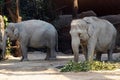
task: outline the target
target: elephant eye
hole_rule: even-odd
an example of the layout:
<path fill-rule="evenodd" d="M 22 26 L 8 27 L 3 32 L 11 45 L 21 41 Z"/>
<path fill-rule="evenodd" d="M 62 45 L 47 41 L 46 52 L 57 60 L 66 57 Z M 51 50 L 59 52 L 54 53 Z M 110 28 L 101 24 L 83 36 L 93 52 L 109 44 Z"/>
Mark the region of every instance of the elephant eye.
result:
<path fill-rule="evenodd" d="M 82 33 L 78 33 L 79 38 L 81 34 Z"/>

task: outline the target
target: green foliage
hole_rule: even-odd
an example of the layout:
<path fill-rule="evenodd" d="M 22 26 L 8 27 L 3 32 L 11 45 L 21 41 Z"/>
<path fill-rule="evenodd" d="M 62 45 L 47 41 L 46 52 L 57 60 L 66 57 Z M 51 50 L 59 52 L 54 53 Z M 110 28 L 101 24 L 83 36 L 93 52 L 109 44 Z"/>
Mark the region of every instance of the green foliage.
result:
<path fill-rule="evenodd" d="M 11 43 L 8 37 L 7 42 L 7 46 L 6 51 L 6 55 L 10 55 L 11 49 L 10 47 Z"/>
<path fill-rule="evenodd" d="M 120 64 L 118 63 L 119 64 L 115 63 L 106 62 L 102 61 L 104 62 L 96 61 L 92 61 L 90 62 L 86 61 L 77 63 L 72 61 L 68 62 L 62 69 L 61 67 L 61 72 L 67 72 L 74 71 L 75 72 L 84 71 L 97 70 L 97 71 L 100 70 L 111 70 L 115 69 L 120 68 Z"/>
<path fill-rule="evenodd" d="M 11 44 L 9 38 L 7 39 L 7 43 L 6 47 L 7 45 L 6 51 L 6 55 L 10 55 L 10 49 L 11 51 L 10 46 Z M 5 29 L 7 27 L 8 23 L 8 18 L 5 16 L 3 16 L 4 21 L 5 25 Z"/>
<path fill-rule="evenodd" d="M 3 16 L 4 21 L 5 25 L 5 29 L 8 24 L 8 18 L 5 16 Z"/>
<path fill-rule="evenodd" d="M 54 10 L 54 2 L 53 4 L 52 0 L 20 0 L 20 15 L 21 15 L 23 20 L 34 19 L 39 19 L 47 21 L 52 20 L 55 18 L 56 14 Z"/>
<path fill-rule="evenodd" d="M 50 21 L 54 20 L 57 16 L 57 13 L 55 7 L 55 3 L 51 0 L 19 0 L 19 9 L 20 15 L 22 18 L 22 20 L 38 19 L 45 20 L 46 21 Z M 0 11 L 2 14 L 7 16 L 10 22 L 11 22 L 11 19 L 9 14 L 5 6 L 5 1 L 4 0 L 0 0 Z M 17 12 L 15 11 L 16 7 L 16 0 L 11 0 L 11 3 L 10 8 L 13 13 Z"/>

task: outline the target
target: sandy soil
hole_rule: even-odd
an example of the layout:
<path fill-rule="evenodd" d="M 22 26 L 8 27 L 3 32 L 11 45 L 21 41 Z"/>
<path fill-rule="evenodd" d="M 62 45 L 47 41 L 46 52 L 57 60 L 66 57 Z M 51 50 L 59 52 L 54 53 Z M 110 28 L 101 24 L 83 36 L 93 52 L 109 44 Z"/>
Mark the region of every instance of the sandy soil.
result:
<path fill-rule="evenodd" d="M 45 61 L 44 59 L 46 54 L 41 52 L 33 52 L 35 53 L 30 53 L 28 54 L 29 60 L 29 61 L 20 62 L 20 57 L 17 58 L 13 57 L 10 56 L 8 60 L 4 61 L 1 61 L 0 64 L 0 80 L 120 80 L 120 69 L 111 71 L 97 71 L 81 72 L 60 72 L 60 70 L 55 67 L 66 64 L 68 61 L 73 59 L 73 55 L 66 55 L 61 53 L 57 54 L 57 60 L 51 61 Z M 114 59 L 119 58 L 120 58 L 120 54 L 118 53 L 116 54 L 114 54 Z M 106 54 L 104 54 L 102 58 L 103 60 L 107 59 Z M 84 56 L 82 55 L 80 55 L 80 60 L 84 60 Z"/>

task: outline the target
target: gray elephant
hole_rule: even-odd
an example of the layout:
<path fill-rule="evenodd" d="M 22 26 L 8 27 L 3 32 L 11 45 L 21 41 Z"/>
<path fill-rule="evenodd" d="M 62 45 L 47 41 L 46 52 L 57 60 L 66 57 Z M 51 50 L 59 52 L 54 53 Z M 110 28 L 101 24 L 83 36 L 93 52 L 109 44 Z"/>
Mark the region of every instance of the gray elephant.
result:
<path fill-rule="evenodd" d="M 73 20 L 71 23 L 71 28 L 70 32 L 72 40 L 72 47 L 74 54 L 74 61 L 77 62 L 78 62 L 79 56 L 79 46 L 81 45 L 85 55 L 86 60 L 90 61 L 93 60 L 94 53 L 96 53 L 96 59 L 100 60 L 101 59 L 101 55 L 103 51 L 104 52 L 108 51 L 108 60 L 111 61 L 112 59 L 112 52 L 115 45 L 117 31 L 116 30 L 112 24 L 106 20 L 97 18 L 98 17 L 86 17 L 82 19 Z"/>
<path fill-rule="evenodd" d="M 7 38 L 6 37 L 4 30 L 4 25 L 5 27 L 3 18 L 0 14 L 0 60 L 3 59 L 5 59 L 5 55 L 6 43 Z"/>
<path fill-rule="evenodd" d="M 21 61 L 25 61 L 28 60 L 27 53 L 28 47 L 37 48 L 43 47 L 47 47 L 47 55 L 45 59 L 48 60 L 56 59 L 56 53 L 55 49 L 56 51 L 58 44 L 58 35 L 56 30 L 52 24 L 51 26 L 51 24 L 44 21 L 38 20 L 27 20 L 29 21 L 24 21 L 17 23 L 9 23 L 6 29 L 6 32 L 7 38 L 8 36 L 11 41 L 14 40 L 18 40 L 20 43 L 21 50 L 22 54 L 22 58 Z"/>

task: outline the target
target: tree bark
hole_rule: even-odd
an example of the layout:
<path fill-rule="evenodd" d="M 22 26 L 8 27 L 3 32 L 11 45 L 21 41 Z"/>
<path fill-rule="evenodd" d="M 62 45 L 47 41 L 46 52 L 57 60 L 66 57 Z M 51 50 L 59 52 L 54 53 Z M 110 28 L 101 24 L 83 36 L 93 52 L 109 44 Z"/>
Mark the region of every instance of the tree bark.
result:
<path fill-rule="evenodd" d="M 20 16 L 19 15 L 19 0 L 16 0 L 16 22 L 21 22 L 22 21 L 22 17 Z"/>
<path fill-rule="evenodd" d="M 15 10 L 12 10 L 12 4 L 11 6 L 12 1 L 10 0 L 5 0 L 6 5 L 7 9 L 8 12 L 11 18 L 12 22 L 20 22 L 22 19 L 23 18 L 19 16 L 19 0 L 16 0 L 16 6 L 15 4 L 16 8 Z"/>

